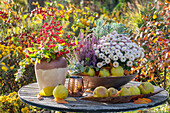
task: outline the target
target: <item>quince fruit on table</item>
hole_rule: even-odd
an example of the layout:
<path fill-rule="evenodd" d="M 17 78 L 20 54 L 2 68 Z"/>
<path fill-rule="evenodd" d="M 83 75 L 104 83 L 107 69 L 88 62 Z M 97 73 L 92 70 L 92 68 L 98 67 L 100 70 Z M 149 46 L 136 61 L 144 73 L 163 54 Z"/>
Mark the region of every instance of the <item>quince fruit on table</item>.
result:
<path fill-rule="evenodd" d="M 129 89 L 129 90 L 131 93 L 131 95 L 140 95 L 141 93 L 140 89 L 136 86 L 131 86 Z"/>
<path fill-rule="evenodd" d="M 40 89 L 39 95 L 42 96 L 52 96 L 53 95 L 53 91 L 55 87 L 56 86 L 49 86 L 47 87 L 46 87 L 41 90 Z"/>
<path fill-rule="evenodd" d="M 66 87 L 64 85 L 60 84 L 55 87 L 56 86 L 50 86 L 46 87 L 41 90 L 40 90 L 39 94 L 42 99 L 41 95 L 42 96 L 54 96 L 55 100 L 54 98 L 55 102 L 60 103 L 69 103 L 64 100 L 65 99 L 66 99 L 68 95 L 68 91 Z"/>
<path fill-rule="evenodd" d="M 104 68 L 102 68 L 101 70 L 100 68 L 99 75 L 101 77 L 106 77 L 110 76 L 109 70 L 108 70 Z"/>
<path fill-rule="evenodd" d="M 100 87 L 96 87 L 93 92 L 93 96 L 96 97 L 108 97 L 108 92 L 107 88 L 106 88 L 103 86 L 98 86 Z"/>
<path fill-rule="evenodd" d="M 121 91 L 120 94 L 120 96 L 130 96 L 131 94 L 130 90 L 125 87 L 122 87 L 120 91 Z"/>
<path fill-rule="evenodd" d="M 165 89 L 159 88 L 154 89 L 154 87 L 151 83 L 147 82 L 142 82 L 144 83 L 141 83 L 139 87 L 135 86 L 131 86 L 130 88 L 122 87 L 120 91 L 119 91 L 116 89 L 112 87 L 108 89 L 107 89 L 103 86 L 96 87 L 94 91 L 93 92 L 93 96 L 83 97 L 80 99 L 87 100 L 95 101 L 99 102 L 114 103 L 123 103 L 130 102 L 134 101 L 134 103 L 142 104 L 143 103 L 149 103 L 151 102 L 150 98 L 149 101 L 145 101 L 147 98 L 148 97 L 152 96 L 164 90 Z"/>
<path fill-rule="evenodd" d="M 114 95 L 119 96 L 120 95 L 116 93 L 118 93 L 118 90 L 112 87 L 111 86 L 108 90 L 108 96 L 110 96 Z M 117 94 L 118 95 L 116 95 L 116 94 Z"/>
<path fill-rule="evenodd" d="M 140 84 L 139 87 L 140 90 L 142 94 L 147 94 L 155 92 L 154 91 L 154 86 L 150 83 L 148 82 L 144 82 Z"/>
<path fill-rule="evenodd" d="M 112 67 L 111 69 L 111 72 L 112 76 L 119 77 L 119 76 L 123 76 L 124 74 L 124 69 L 120 66 L 116 67 Z"/>
<path fill-rule="evenodd" d="M 82 72 L 83 75 L 94 76 L 95 74 L 95 70 L 92 68 L 88 66 L 86 66 L 83 73 Z"/>
<path fill-rule="evenodd" d="M 68 95 L 68 91 L 66 87 L 64 85 L 60 84 L 56 86 L 53 91 L 53 95 L 55 99 L 54 98 L 55 102 L 62 103 L 69 103 L 63 100 L 66 99 Z"/>

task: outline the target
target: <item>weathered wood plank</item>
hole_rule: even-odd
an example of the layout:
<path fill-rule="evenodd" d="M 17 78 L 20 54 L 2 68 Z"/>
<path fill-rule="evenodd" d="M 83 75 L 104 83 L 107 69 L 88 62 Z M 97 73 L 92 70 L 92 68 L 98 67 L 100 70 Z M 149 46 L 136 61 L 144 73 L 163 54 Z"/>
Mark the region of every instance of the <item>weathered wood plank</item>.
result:
<path fill-rule="evenodd" d="M 150 98 L 152 102 L 147 104 L 133 104 L 132 102 L 128 103 L 110 104 L 106 103 L 96 102 L 84 100 L 80 100 L 80 98 L 78 97 L 74 97 L 78 100 L 75 102 L 70 102 L 67 104 L 59 104 L 51 100 L 55 98 L 53 97 L 43 97 L 43 100 L 39 100 L 36 96 L 37 95 L 39 91 L 38 85 L 37 83 L 33 83 L 22 87 L 19 91 L 19 96 L 22 101 L 28 104 L 39 107 L 49 109 L 61 111 L 68 112 L 94 112 L 98 111 L 100 112 L 104 112 L 109 111 L 107 112 L 114 111 L 125 111 L 141 109 L 152 107 L 159 105 L 163 103 L 168 99 L 169 95 L 167 91 L 165 91 L 165 90 L 153 96 L 149 97 L 149 100 Z M 133 85 L 137 86 L 141 83 L 132 81 L 127 84 L 124 86 L 129 87 Z M 67 80 L 65 85 L 67 86 L 68 82 Z"/>

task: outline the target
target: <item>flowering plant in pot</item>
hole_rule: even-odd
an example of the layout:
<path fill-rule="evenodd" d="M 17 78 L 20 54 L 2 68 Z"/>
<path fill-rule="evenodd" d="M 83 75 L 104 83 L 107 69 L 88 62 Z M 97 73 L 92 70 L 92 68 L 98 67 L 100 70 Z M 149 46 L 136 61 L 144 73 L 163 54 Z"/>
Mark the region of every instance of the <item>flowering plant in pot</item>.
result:
<path fill-rule="evenodd" d="M 97 70 L 96 66 L 97 60 L 97 56 L 95 55 L 94 46 L 96 44 L 98 44 L 98 40 L 95 36 L 91 34 L 89 35 L 82 33 L 81 33 L 78 39 L 79 39 L 78 43 L 77 48 L 73 50 L 73 53 L 75 54 L 68 55 L 67 53 L 67 57 L 70 64 L 69 63 L 68 69 L 70 74 L 73 75 L 81 74 L 82 75 L 88 75 L 84 73 L 86 69 L 87 70 L 90 70 L 92 74 L 89 74 L 89 76 L 94 76 L 95 71 L 93 70 L 95 69 Z"/>
<path fill-rule="evenodd" d="M 83 42 L 81 39 L 80 44 L 84 45 L 83 46 L 78 52 L 76 51 L 75 52 L 75 59 L 71 66 L 69 66 L 69 67 L 71 74 L 77 74 L 82 76 L 85 78 L 89 78 L 90 75 L 92 80 L 93 77 L 93 84 L 95 80 L 97 84 L 100 83 L 104 84 L 109 83 L 107 84 L 112 84 L 113 82 L 118 84 L 120 84 L 115 87 L 120 87 L 118 86 L 123 85 L 128 82 L 135 77 L 134 71 L 135 73 L 136 71 L 134 67 L 135 67 L 139 66 L 142 60 L 141 60 L 144 56 L 144 52 L 143 48 L 141 48 L 135 43 L 134 43 L 129 39 L 121 34 L 117 34 L 115 31 L 105 36 L 102 37 L 97 40 L 94 36 L 91 38 L 85 38 Z M 116 81 L 121 81 L 121 77 L 122 79 L 122 84 L 117 83 Z M 133 76 L 126 76 L 128 75 L 132 75 L 133 73 Z M 100 81 L 96 80 L 100 78 Z M 115 82 L 113 80 L 114 78 Z M 76 52 L 78 53 L 77 55 Z M 105 86 L 108 87 L 110 86 Z"/>
<path fill-rule="evenodd" d="M 67 72 L 67 62 L 65 58 L 64 57 L 71 51 L 76 48 L 76 43 L 71 40 L 71 36 L 69 35 L 68 34 L 66 38 L 64 38 L 60 35 L 62 30 L 62 27 L 59 22 L 60 21 L 56 21 L 55 16 L 51 18 L 50 22 L 44 22 L 41 29 L 37 32 L 32 33 L 32 34 L 35 38 L 35 39 L 31 41 L 32 42 L 28 44 L 28 48 L 27 48 L 24 50 L 26 58 L 21 62 L 25 62 L 26 63 L 22 66 L 21 64 L 21 71 L 17 73 L 22 73 L 23 68 L 25 64 L 34 63 L 35 65 L 35 71 L 38 84 L 40 89 L 42 89 L 49 86 L 55 86 L 59 84 L 64 84 Z"/>

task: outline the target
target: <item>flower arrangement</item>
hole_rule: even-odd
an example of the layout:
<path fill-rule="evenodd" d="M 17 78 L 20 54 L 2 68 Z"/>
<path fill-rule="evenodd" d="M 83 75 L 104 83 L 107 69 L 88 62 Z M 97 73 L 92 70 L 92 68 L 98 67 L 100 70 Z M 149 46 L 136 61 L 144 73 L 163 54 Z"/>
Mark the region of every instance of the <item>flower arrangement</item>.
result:
<path fill-rule="evenodd" d="M 133 66 L 138 65 L 135 63 L 139 63 L 136 60 L 144 57 L 144 49 L 139 47 L 136 43 L 134 43 L 129 39 L 121 34 L 117 34 L 116 32 L 111 32 L 113 33 L 109 34 L 106 36 L 101 37 L 101 40 L 100 40 L 98 45 L 94 45 L 95 50 L 95 54 L 97 57 L 97 67 L 100 68 L 109 66 L 118 67 L 119 65 L 123 67 L 125 69 L 129 69 Z"/>
<path fill-rule="evenodd" d="M 45 60 L 48 62 L 52 61 L 50 60 L 54 60 L 58 57 L 65 56 L 67 56 L 65 55 L 76 48 L 76 43 L 71 39 L 71 35 L 67 35 L 67 37 L 63 38 L 61 34 L 62 30 L 62 26 L 61 26 L 59 21 L 55 21 L 57 20 L 54 15 L 54 17 L 51 18 L 50 22 L 44 22 L 44 23 L 38 33 L 38 31 L 32 33 L 32 36 L 35 37 L 35 38 L 31 40 L 31 43 L 29 43 L 27 48 L 24 50 L 26 58 L 20 62 L 20 68 L 16 74 L 17 81 L 22 75 L 22 74 L 25 70 L 24 71 L 25 66 L 31 63 L 33 63 L 34 64 L 36 60 L 39 64 L 41 61 L 41 60 Z"/>
<path fill-rule="evenodd" d="M 126 75 L 130 74 L 132 67 L 136 67 L 140 63 L 140 59 L 144 57 L 144 49 L 139 47 L 136 43 L 134 43 L 129 39 L 121 34 L 116 34 L 118 33 L 114 31 L 106 36 L 101 37 L 101 38 L 98 45 L 94 45 L 95 53 L 95 54 L 97 57 L 97 68 L 101 69 L 102 68 L 106 67 L 110 69 L 110 68 L 112 69 L 108 71 L 110 71 L 112 75 L 117 76 Z M 121 72 L 123 73 L 120 73 Z"/>
<path fill-rule="evenodd" d="M 130 39 L 126 37 L 121 34 L 119 34 L 115 31 L 105 36 L 101 37 L 98 41 L 94 35 L 92 38 L 85 38 L 84 42 L 81 39 L 80 44 L 84 46 L 77 52 L 75 52 L 75 58 L 78 60 L 74 60 L 74 64 L 72 66 L 72 70 L 71 72 L 75 74 L 80 73 L 81 75 L 98 76 L 106 77 L 107 76 L 119 76 L 128 75 L 132 69 L 134 67 L 138 66 L 140 63 L 140 59 L 144 57 L 144 49 L 139 47 L 136 43 L 133 43 Z"/>
<path fill-rule="evenodd" d="M 68 62 L 69 60 L 70 64 L 68 67 L 70 74 L 78 74 L 84 72 L 86 66 L 91 66 L 89 67 L 94 68 L 96 67 L 97 59 L 96 55 L 95 54 L 94 48 L 94 44 L 98 44 L 98 41 L 95 36 L 90 34 L 91 35 L 84 35 L 84 33 L 80 33 L 78 44 L 78 45 L 74 51 L 73 49 L 73 53 L 75 54 L 68 55 L 67 53 Z"/>
<path fill-rule="evenodd" d="M 56 59 L 54 58 L 62 56 L 69 52 L 70 49 L 73 48 L 73 45 L 76 45 L 71 42 L 71 40 L 70 35 L 67 35 L 67 39 L 64 39 L 59 36 L 59 34 L 61 34 L 62 27 L 59 22 L 59 21 L 56 22 L 52 20 L 51 21 L 49 25 L 46 21 L 43 25 L 42 28 L 39 33 L 38 38 L 37 36 L 36 41 L 32 40 L 32 42 L 28 45 L 29 47 L 25 49 L 26 57 L 26 58 L 30 58 L 33 61 L 37 60 L 39 63 L 41 59 L 47 59 L 47 63 L 48 62 L 52 59 Z"/>

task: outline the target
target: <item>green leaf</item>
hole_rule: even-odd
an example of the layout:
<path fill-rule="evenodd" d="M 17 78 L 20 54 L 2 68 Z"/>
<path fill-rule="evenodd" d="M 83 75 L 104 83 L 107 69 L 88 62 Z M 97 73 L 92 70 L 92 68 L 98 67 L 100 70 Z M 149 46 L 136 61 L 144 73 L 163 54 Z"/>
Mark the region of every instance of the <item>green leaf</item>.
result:
<path fill-rule="evenodd" d="M 95 70 L 97 71 L 101 70 L 97 67 L 95 67 Z"/>
<path fill-rule="evenodd" d="M 73 13 L 76 17 L 77 19 L 78 17 L 77 13 Z"/>
<path fill-rule="evenodd" d="M 49 56 L 47 55 L 43 56 L 46 58 L 49 58 Z"/>
<path fill-rule="evenodd" d="M 90 58 L 86 57 L 85 60 L 85 65 L 88 61 L 89 63 Z"/>
<path fill-rule="evenodd" d="M 27 48 L 28 51 L 33 52 L 34 52 L 34 49 L 32 48 Z"/>
<path fill-rule="evenodd" d="M 87 15 L 90 15 L 91 14 L 90 10 L 88 13 L 87 11 Z"/>
<path fill-rule="evenodd" d="M 78 44 L 77 39 L 76 37 L 75 39 L 75 44 L 77 45 Z"/>
<path fill-rule="evenodd" d="M 47 60 L 48 64 L 49 63 L 51 59 L 49 57 Z"/>
<path fill-rule="evenodd" d="M 84 67 L 80 67 L 81 72 L 84 72 L 85 67 L 84 69 Z"/>
<path fill-rule="evenodd" d="M 89 7 L 85 7 L 86 10 L 90 10 L 90 8 Z"/>
<path fill-rule="evenodd" d="M 28 16 L 28 14 L 25 14 L 23 17 L 24 21 Z"/>
<path fill-rule="evenodd" d="M 84 30 L 84 29 L 80 29 L 80 30 L 83 34 Z"/>
<path fill-rule="evenodd" d="M 32 21 L 36 20 L 35 19 L 35 17 L 32 17 Z"/>
<path fill-rule="evenodd" d="M 60 5 L 61 9 L 64 9 L 64 6 L 62 4 L 58 4 L 59 7 Z"/>
<path fill-rule="evenodd" d="M 51 54 L 52 59 L 55 60 L 56 56 L 53 54 Z"/>
<path fill-rule="evenodd" d="M 89 67 L 87 66 L 85 69 L 86 74 L 89 70 Z"/>
<path fill-rule="evenodd" d="M 69 18 L 69 15 L 67 14 L 66 13 L 65 17 L 68 21 Z"/>
<path fill-rule="evenodd" d="M 40 65 L 40 59 L 36 58 L 36 60 Z"/>

